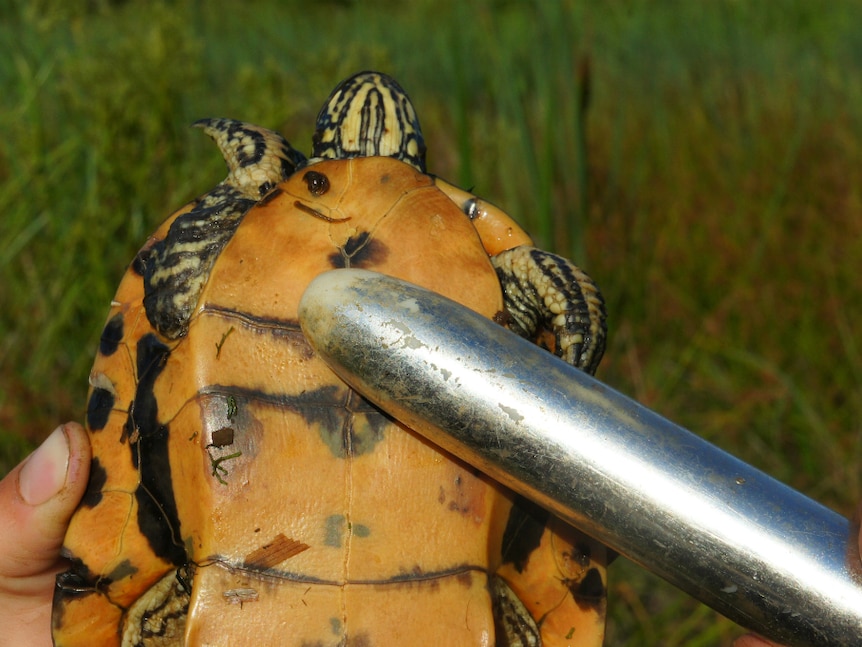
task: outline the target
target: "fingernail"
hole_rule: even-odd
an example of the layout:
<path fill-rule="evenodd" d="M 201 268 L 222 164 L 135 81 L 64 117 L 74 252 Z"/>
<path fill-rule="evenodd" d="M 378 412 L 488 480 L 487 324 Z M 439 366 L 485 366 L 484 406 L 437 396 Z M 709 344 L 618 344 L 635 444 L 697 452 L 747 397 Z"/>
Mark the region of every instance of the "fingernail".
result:
<path fill-rule="evenodd" d="M 61 490 L 65 484 L 70 452 L 68 442 L 64 431 L 61 425 L 28 457 L 19 474 L 19 491 L 23 499 L 29 504 L 34 506 L 39 505 L 47 501 Z"/>

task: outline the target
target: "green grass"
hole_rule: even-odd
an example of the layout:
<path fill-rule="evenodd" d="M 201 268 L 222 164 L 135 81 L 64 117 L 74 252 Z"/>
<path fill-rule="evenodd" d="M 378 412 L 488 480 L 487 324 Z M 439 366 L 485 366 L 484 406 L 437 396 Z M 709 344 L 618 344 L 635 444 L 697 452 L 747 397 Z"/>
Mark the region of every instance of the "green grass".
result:
<path fill-rule="evenodd" d="M 523 223 L 544 247 L 572 256 L 599 281 L 609 305 L 611 339 L 599 378 L 846 515 L 860 495 L 862 357 L 858 337 L 862 308 L 862 182 L 862 42 L 857 35 L 862 9 L 853 1 L 776 0 L 769 2 L 480 2 L 297 2 L 253 1 L 242 4 L 203 1 L 70 3 L 0 0 L 0 355 L 0 475 L 61 420 L 82 418 L 89 366 L 110 298 L 126 265 L 147 235 L 172 209 L 216 183 L 225 173 L 215 146 L 188 124 L 204 116 L 229 116 L 275 128 L 306 151 L 318 107 L 337 81 L 360 68 L 379 68 L 396 76 L 412 96 L 426 132 L 431 170 L 496 202 Z M 613 566 L 611 645 L 727 645 L 736 628 L 629 563 Z"/>

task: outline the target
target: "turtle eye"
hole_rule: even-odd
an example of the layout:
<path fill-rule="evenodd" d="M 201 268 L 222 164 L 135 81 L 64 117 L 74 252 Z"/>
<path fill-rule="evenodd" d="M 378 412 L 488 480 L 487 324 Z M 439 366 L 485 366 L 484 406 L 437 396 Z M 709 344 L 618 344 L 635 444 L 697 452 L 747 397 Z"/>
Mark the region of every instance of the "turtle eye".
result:
<path fill-rule="evenodd" d="M 329 190 L 330 186 L 329 180 L 324 174 L 314 171 L 308 171 L 303 177 L 311 194 L 315 196 L 320 196 L 324 194 Z"/>

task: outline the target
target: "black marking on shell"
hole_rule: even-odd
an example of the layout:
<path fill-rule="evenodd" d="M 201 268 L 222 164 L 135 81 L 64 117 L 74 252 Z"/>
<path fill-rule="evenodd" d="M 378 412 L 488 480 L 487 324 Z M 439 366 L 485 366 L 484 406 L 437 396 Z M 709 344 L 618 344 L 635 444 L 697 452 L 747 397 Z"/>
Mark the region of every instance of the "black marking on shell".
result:
<path fill-rule="evenodd" d="M 55 630 L 64 627 L 64 613 L 69 601 L 82 598 L 91 595 L 98 594 L 97 579 L 80 558 L 67 554 L 63 555 L 71 562 L 67 571 L 60 573 L 56 576 L 52 608 L 52 625 Z"/>
<path fill-rule="evenodd" d="M 389 253 L 389 248 L 383 243 L 377 239 L 371 239 L 369 231 L 363 231 L 350 237 L 343 247 L 329 256 L 329 262 L 335 268 L 368 268 L 384 263 Z"/>
<path fill-rule="evenodd" d="M 80 503 L 81 507 L 93 508 L 101 502 L 103 495 L 103 490 L 107 480 L 107 473 L 98 456 L 92 458 L 88 480 L 86 489 Z"/>
<path fill-rule="evenodd" d="M 104 328 L 100 337 L 99 352 L 105 356 L 110 356 L 117 350 L 124 334 L 124 318 L 122 313 L 116 313 L 108 322 Z"/>
<path fill-rule="evenodd" d="M 94 572 L 84 563 L 82 559 L 70 553 L 64 547 L 61 551 L 63 557 L 69 561 L 69 569 L 64 573 L 58 574 L 58 580 L 62 578 L 64 584 L 70 588 L 82 593 L 91 591 L 96 589 L 93 583 L 97 578 Z"/>
<path fill-rule="evenodd" d="M 135 395 L 123 432 L 129 440 L 133 466 L 140 472 L 140 483 L 135 492 L 135 498 L 138 504 L 138 526 L 156 555 L 178 566 L 188 562 L 180 537 L 180 523 L 177 512 L 168 447 L 169 428 L 158 421 L 158 405 L 154 391 L 155 381 L 161 373 L 171 351 L 154 334 L 150 333 L 141 338 L 137 345 L 137 383 Z"/>
<path fill-rule="evenodd" d="M 605 604 L 606 596 L 605 586 L 601 574 L 597 568 L 590 568 L 583 577 L 578 581 L 569 583 L 568 588 L 575 601 L 581 609 L 601 607 Z"/>
<path fill-rule="evenodd" d="M 87 406 L 87 425 L 90 431 L 97 432 L 103 429 L 106 425 L 115 403 L 115 396 L 110 390 L 98 387 L 94 387 L 90 395 Z"/>
<path fill-rule="evenodd" d="M 79 582 L 75 574 L 69 570 L 57 574 L 55 584 L 52 602 L 52 629 L 56 631 L 60 630 L 65 624 L 65 611 L 70 600 L 80 596 L 77 592 L 77 585 Z"/>
<path fill-rule="evenodd" d="M 214 384 L 201 389 L 199 395 L 209 396 L 213 395 L 226 398 L 232 396 L 239 401 L 246 401 L 301 412 L 302 409 L 325 409 L 330 408 L 343 409 L 349 405 L 351 413 L 362 413 L 381 412 L 377 407 L 354 392 L 353 400 L 347 394 L 351 392 L 346 386 L 332 384 L 294 394 L 270 392 L 234 385 Z"/>
<path fill-rule="evenodd" d="M 396 81 L 387 75 L 377 72 L 366 71 L 355 74 L 338 85 L 331 94 L 318 115 L 313 141 L 312 158 L 341 159 L 374 156 L 390 156 L 410 164 L 424 173 L 426 169 L 425 159 L 426 147 L 416 112 L 407 94 Z"/>
<path fill-rule="evenodd" d="M 303 418 L 310 427 L 315 430 L 334 456 L 342 458 L 370 453 L 384 436 L 386 428 L 392 423 L 392 419 L 370 402 L 354 391 L 342 386 L 328 385 L 296 394 L 280 393 L 269 393 L 254 389 L 228 385 L 211 385 L 201 390 L 199 395 L 220 395 L 294 411 Z"/>
<path fill-rule="evenodd" d="M 107 578 L 97 577 L 82 560 L 64 549 L 60 552 L 70 561 L 68 570 L 56 576 L 52 605 L 52 627 L 55 631 L 61 631 L 66 627 L 65 616 L 65 611 L 71 601 L 78 600 L 93 595 L 102 596 L 105 589 L 110 583 Z"/>
<path fill-rule="evenodd" d="M 204 387 L 199 391 L 199 395 L 206 396 L 218 396 L 224 398 L 233 397 L 239 401 L 253 402 L 258 404 L 297 411 L 302 407 L 309 406 L 341 406 L 343 399 L 339 400 L 334 394 L 339 388 L 334 385 L 329 385 L 312 390 L 305 390 L 296 395 L 278 392 L 270 392 L 236 385 L 215 384 Z"/>
<path fill-rule="evenodd" d="M 548 511 L 520 496 L 515 497 L 507 522 L 502 539 L 502 557 L 503 563 L 512 563 L 518 572 L 522 572 L 527 565 L 531 554 L 539 547 L 540 541 L 549 517 Z"/>
<path fill-rule="evenodd" d="M 318 422 L 321 438 L 337 458 L 344 458 L 371 453 L 377 444 L 383 439 L 386 428 L 393 422 L 382 411 L 357 411 L 351 407 L 352 402 L 361 397 L 351 391 L 352 397 L 344 409 L 318 409 L 314 411 L 303 412 L 303 416 L 311 423 Z"/>

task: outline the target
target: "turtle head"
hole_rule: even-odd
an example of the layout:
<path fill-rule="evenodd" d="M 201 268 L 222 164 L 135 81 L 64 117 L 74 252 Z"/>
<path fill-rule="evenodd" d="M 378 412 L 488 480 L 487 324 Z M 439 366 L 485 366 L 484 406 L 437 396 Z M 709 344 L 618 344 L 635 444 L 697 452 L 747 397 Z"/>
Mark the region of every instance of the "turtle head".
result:
<path fill-rule="evenodd" d="M 387 156 L 396 158 L 413 166 L 422 172 L 426 172 L 425 159 L 425 145 L 420 126 L 415 110 L 407 94 L 395 80 L 383 73 L 367 71 L 356 74 L 340 83 L 331 94 L 318 115 L 313 140 L 312 158 L 340 159 L 374 156 Z"/>

